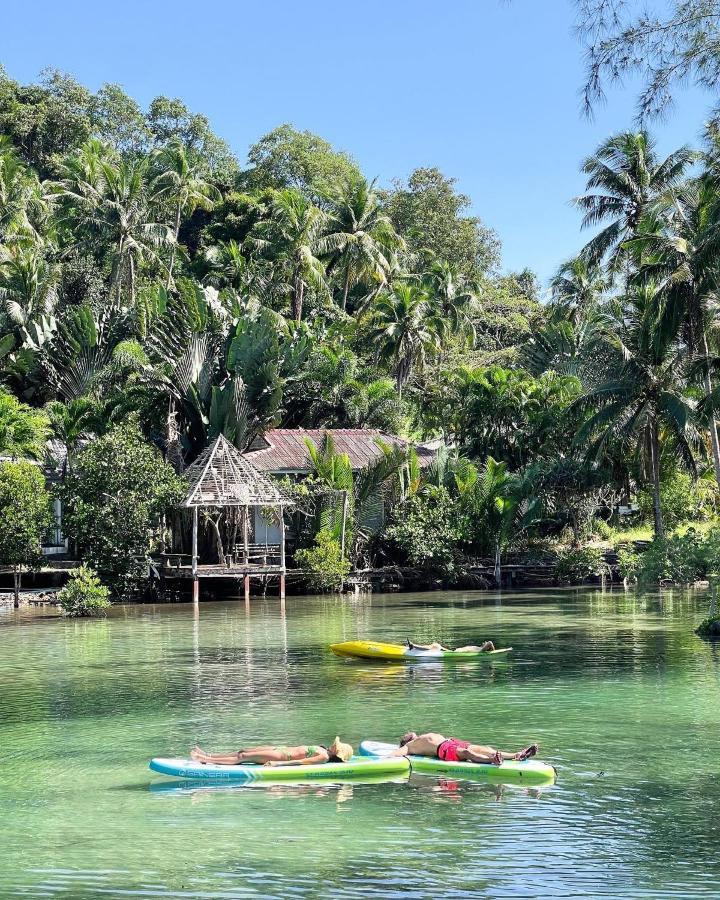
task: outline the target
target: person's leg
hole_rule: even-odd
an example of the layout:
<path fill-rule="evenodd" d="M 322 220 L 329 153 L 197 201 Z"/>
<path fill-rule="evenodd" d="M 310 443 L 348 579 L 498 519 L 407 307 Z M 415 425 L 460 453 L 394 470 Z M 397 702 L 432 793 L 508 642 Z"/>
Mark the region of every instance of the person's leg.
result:
<path fill-rule="evenodd" d="M 514 760 L 521 761 L 529 758 L 535 755 L 538 751 L 538 744 L 532 744 L 515 753 L 502 751 L 498 751 L 504 760 Z"/>
<path fill-rule="evenodd" d="M 205 764 L 209 763 L 223 765 L 231 765 L 238 764 L 239 760 L 239 752 L 232 752 L 217 754 L 211 754 L 201 750 L 201 748 L 195 747 L 190 754 L 192 759 Z"/>
<path fill-rule="evenodd" d="M 503 761 L 501 753 L 494 748 L 489 746 L 477 745 L 472 745 L 466 748 L 458 747 L 456 751 L 459 760 L 483 764 L 499 765 Z"/>

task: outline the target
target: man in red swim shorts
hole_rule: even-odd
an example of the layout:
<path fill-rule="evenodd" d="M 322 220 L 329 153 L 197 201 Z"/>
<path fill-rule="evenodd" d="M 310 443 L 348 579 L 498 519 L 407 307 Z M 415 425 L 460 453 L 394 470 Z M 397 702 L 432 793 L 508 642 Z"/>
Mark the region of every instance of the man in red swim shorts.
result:
<path fill-rule="evenodd" d="M 419 735 L 414 732 L 408 732 L 401 738 L 399 748 L 392 753 L 393 756 L 425 756 L 451 762 L 471 762 L 498 765 L 507 760 L 524 760 L 536 755 L 538 748 L 537 744 L 533 744 L 516 753 L 501 751 L 489 746 L 474 744 L 468 741 L 450 738 L 438 733 L 427 733 Z"/>

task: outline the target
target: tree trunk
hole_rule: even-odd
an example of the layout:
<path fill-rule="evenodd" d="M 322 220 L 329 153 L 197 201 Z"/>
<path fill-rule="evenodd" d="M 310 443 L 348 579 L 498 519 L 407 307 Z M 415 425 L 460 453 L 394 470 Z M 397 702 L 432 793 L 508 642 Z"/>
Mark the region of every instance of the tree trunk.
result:
<path fill-rule="evenodd" d="M 301 278 L 296 278 L 292 302 L 292 311 L 293 317 L 296 322 L 300 322 L 302 318 L 304 295 L 304 283 Z"/>
<path fill-rule="evenodd" d="M 344 283 L 343 297 L 342 306 L 342 310 L 346 312 L 347 301 L 349 290 L 351 272 L 350 263 L 348 263 L 346 270 L 346 275 Z"/>
<path fill-rule="evenodd" d="M 497 586 L 501 588 L 501 559 L 500 540 L 496 538 L 494 573 L 494 578 Z"/>
<path fill-rule="evenodd" d="M 14 567 L 14 607 L 15 609 L 19 608 L 20 602 L 21 573 L 19 566 Z"/>
<path fill-rule="evenodd" d="M 665 535 L 664 525 L 662 515 L 660 492 L 660 474 L 659 441 L 658 426 L 656 421 L 653 421 L 650 427 L 650 449 L 652 473 L 653 490 L 654 524 L 655 538 L 664 539 Z"/>
<path fill-rule="evenodd" d="M 169 291 L 173 281 L 173 271 L 177 245 L 179 237 L 179 232 L 180 228 L 182 207 L 179 201 L 177 210 L 175 228 L 175 241 L 172 247 L 168 271 L 168 276 L 166 285 L 166 289 Z"/>
<path fill-rule="evenodd" d="M 720 487 L 720 445 L 718 437 L 717 427 L 714 407 L 711 411 L 711 418 L 709 427 L 711 442 L 714 467 L 716 481 Z M 705 391 L 709 396 L 712 391 L 712 383 L 708 366 L 709 354 L 706 335 L 703 330 L 702 340 L 703 350 L 703 354 L 706 364 L 704 374 L 704 381 Z"/>

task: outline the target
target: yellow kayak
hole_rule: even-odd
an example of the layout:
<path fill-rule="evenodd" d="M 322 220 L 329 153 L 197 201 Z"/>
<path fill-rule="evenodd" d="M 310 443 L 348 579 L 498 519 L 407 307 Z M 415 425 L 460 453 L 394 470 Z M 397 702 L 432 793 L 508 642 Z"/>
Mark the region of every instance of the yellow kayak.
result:
<path fill-rule="evenodd" d="M 449 651 L 410 649 L 407 645 L 387 643 L 374 641 L 361 641 L 347 641 L 330 645 L 332 652 L 337 655 L 343 657 L 400 661 L 439 660 L 451 659 L 455 660 L 470 659 L 476 659 L 482 657 L 494 657 L 498 655 L 507 654 L 512 648 L 497 649 L 492 651 Z"/>

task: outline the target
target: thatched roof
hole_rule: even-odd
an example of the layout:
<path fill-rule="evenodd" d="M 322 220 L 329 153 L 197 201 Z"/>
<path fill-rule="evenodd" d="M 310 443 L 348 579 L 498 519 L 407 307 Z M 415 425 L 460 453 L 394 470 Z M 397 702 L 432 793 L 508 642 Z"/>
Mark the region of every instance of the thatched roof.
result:
<path fill-rule="evenodd" d="M 252 506 L 269 507 L 292 504 L 269 477 L 257 470 L 238 449 L 221 434 L 184 473 L 189 483 L 189 490 L 182 505 L 186 507 L 213 506 Z"/>

